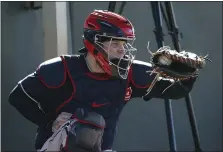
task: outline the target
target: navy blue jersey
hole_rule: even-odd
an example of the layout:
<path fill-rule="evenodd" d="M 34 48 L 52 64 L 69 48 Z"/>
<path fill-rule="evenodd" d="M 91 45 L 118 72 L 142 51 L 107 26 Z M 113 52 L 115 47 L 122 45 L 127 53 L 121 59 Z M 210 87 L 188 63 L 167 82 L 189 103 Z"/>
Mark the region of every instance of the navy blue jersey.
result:
<path fill-rule="evenodd" d="M 82 108 L 88 111 L 93 111 L 102 115 L 106 122 L 106 127 L 104 132 L 102 149 L 111 149 L 115 135 L 117 122 L 120 114 L 124 106 L 133 98 L 142 98 L 147 101 L 153 98 L 159 98 L 178 99 L 184 97 L 189 92 L 190 92 L 194 83 L 195 79 L 184 81 L 177 83 L 171 87 L 164 93 L 161 92 L 172 83 L 168 80 L 162 80 L 157 82 L 149 94 L 150 95 L 145 96 L 147 90 L 156 75 L 154 74 L 150 75 L 147 71 L 152 71 L 152 66 L 148 63 L 136 60 L 133 63 L 130 69 L 129 74 L 127 79 L 122 79 L 114 77 L 111 77 L 105 74 L 101 74 L 90 72 L 85 61 L 85 55 L 73 55 L 71 56 L 67 55 L 48 60 L 41 64 L 36 71 L 29 75 L 19 82 L 17 86 L 11 91 L 9 98 L 9 102 L 26 118 L 39 126 L 38 131 L 38 135 L 36 139 L 36 148 L 40 148 L 42 145 L 52 133 L 51 129 L 52 123 L 60 112 L 68 112 L 74 114 L 77 108 Z"/>

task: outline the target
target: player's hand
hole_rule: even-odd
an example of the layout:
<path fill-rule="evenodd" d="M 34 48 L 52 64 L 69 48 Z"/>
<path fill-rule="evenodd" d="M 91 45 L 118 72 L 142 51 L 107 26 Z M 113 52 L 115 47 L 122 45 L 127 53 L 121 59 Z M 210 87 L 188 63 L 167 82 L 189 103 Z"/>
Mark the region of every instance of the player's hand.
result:
<path fill-rule="evenodd" d="M 67 121 L 69 120 L 72 115 L 71 113 L 63 112 L 56 118 L 56 119 L 53 123 L 52 127 L 52 131 L 54 132 L 59 129 L 61 125 L 62 125 Z"/>

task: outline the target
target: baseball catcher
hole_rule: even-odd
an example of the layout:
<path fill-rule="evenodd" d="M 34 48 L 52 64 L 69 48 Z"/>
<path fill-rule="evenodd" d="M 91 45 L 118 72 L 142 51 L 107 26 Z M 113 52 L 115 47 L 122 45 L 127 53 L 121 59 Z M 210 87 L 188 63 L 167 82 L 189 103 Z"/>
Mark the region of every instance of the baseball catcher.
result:
<path fill-rule="evenodd" d="M 133 98 L 142 98 L 147 101 L 153 98 L 166 99 L 179 99 L 184 97 L 192 90 L 194 83 L 197 79 L 199 70 L 204 68 L 207 57 L 202 57 L 190 52 L 178 52 L 168 47 L 163 47 L 154 53 L 151 52 L 151 63 L 140 61 L 135 59 L 137 50 L 133 44 L 136 37 L 133 25 L 128 19 L 118 14 L 112 12 L 100 10 L 94 10 L 86 19 L 84 23 L 83 40 L 84 47 L 79 50 L 80 55 L 63 55 L 46 61 L 40 64 L 37 69 L 20 81 L 11 92 L 9 96 L 9 102 L 14 107 L 27 119 L 38 126 L 35 142 L 35 149 L 41 151 L 87 151 L 98 152 L 112 149 L 117 129 L 117 121 L 124 106 Z"/>

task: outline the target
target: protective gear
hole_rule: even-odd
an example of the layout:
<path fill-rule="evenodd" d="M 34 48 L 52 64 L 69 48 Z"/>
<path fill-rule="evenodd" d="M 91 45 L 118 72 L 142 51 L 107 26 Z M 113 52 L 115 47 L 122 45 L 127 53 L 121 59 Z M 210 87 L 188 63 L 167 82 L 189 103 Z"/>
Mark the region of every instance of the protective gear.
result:
<path fill-rule="evenodd" d="M 60 58 L 55 58 L 41 65 L 36 71 L 25 78 L 15 87 L 10 94 L 9 99 L 10 104 L 26 118 L 39 126 L 37 135 L 35 141 L 35 148 L 40 149 L 48 139 L 49 144 L 53 144 L 55 140 L 62 142 L 60 137 L 66 134 L 66 127 L 61 126 L 62 130 L 58 129 L 56 132 L 52 133 L 52 124 L 53 122 L 61 112 L 75 113 L 77 108 L 84 108 L 95 112 L 103 116 L 106 122 L 106 129 L 104 129 L 103 136 L 102 150 L 112 149 L 117 130 L 117 125 L 121 112 L 130 99 L 141 97 L 145 94 L 147 89 L 150 85 L 154 78 L 154 75 L 150 75 L 145 71 L 151 71 L 153 67 L 149 64 L 143 63 L 140 61 L 135 60 L 131 67 L 131 71 L 127 80 L 123 79 L 122 80 L 110 77 L 105 74 L 99 74 L 91 73 L 88 68 L 85 59 L 85 55 L 67 55 Z M 166 81 L 160 81 L 153 89 L 149 96 L 143 100 L 154 98 L 164 98 L 175 99 L 184 97 L 192 88 L 193 81 L 187 81 L 183 86 L 179 85 L 172 87 L 162 94 L 161 93 L 170 83 Z M 55 135 L 59 138 L 53 138 L 52 142 L 50 137 Z M 186 92 L 184 88 L 188 88 Z M 63 133 L 59 135 L 56 133 L 62 133 Z M 127 96 L 128 100 L 125 100 Z"/>
<path fill-rule="evenodd" d="M 45 142 L 52 134 L 52 124 L 53 122 L 61 112 L 75 113 L 77 108 L 81 108 L 92 109 L 96 112 L 103 116 L 106 120 L 106 129 L 103 135 L 103 139 L 102 150 L 111 149 L 112 147 L 115 136 L 114 132 L 118 118 L 122 109 L 125 105 L 124 97 L 126 92 L 125 90 L 128 84 L 128 81 L 124 79 L 120 80 L 107 77 L 107 74 L 103 74 L 99 75 L 94 73 L 91 73 L 88 68 L 85 59 L 85 55 L 83 54 L 81 55 L 71 55 L 62 56 L 58 60 L 54 59 L 41 65 L 38 70 L 38 74 L 31 80 L 30 76 L 22 82 L 24 85 L 24 89 L 36 100 L 41 102 L 41 106 L 46 113 L 52 114 L 53 117 L 49 118 L 50 123 L 46 122 L 46 124 L 39 127 L 37 136 L 36 141 L 36 149 L 40 149 Z M 59 73 L 54 76 L 52 73 L 53 71 L 54 75 L 57 68 Z M 16 97 L 13 97 L 14 103 L 18 103 Z M 105 81 L 101 81 L 99 86 L 98 84 L 98 80 L 107 80 Z M 38 78 L 41 78 L 41 82 L 39 82 Z M 39 117 L 35 115 L 30 118 L 35 117 Z M 83 93 L 87 91 L 87 94 Z M 35 78 L 36 81 L 32 80 Z M 34 109 L 33 111 L 38 111 Z M 115 94 L 116 96 L 112 95 Z"/>
<path fill-rule="evenodd" d="M 152 56 L 152 60 L 151 62 L 153 66 L 154 70 L 153 73 L 158 73 L 161 77 L 173 79 L 176 81 L 179 80 L 183 80 L 198 76 L 198 70 L 203 68 L 206 63 L 205 64 L 205 59 L 209 60 L 206 55 L 205 57 L 199 56 L 193 53 L 189 52 L 181 51 L 183 52 L 178 52 L 175 50 L 171 50 L 169 46 L 164 46 L 154 53 L 150 52 Z"/>
<path fill-rule="evenodd" d="M 60 57 L 55 57 L 57 58 L 50 59 L 40 64 L 36 70 L 36 73 L 43 84 L 50 88 L 58 88 L 63 85 L 66 80 L 67 75 L 66 72 L 66 68 L 64 63 L 64 59 L 61 55 Z M 52 75 L 54 75 L 53 78 L 52 80 Z M 50 73 L 52 74 L 49 74 Z"/>
<path fill-rule="evenodd" d="M 129 20 L 118 14 L 112 12 L 100 10 L 96 10 L 90 14 L 85 21 L 84 26 L 84 44 L 88 51 L 94 56 L 96 60 L 102 68 L 108 75 L 113 76 L 117 76 L 125 79 L 127 78 L 129 69 L 135 57 L 137 49 L 132 46 L 132 43 L 129 43 L 129 41 L 134 41 L 135 39 L 134 27 Z M 127 42 L 122 45 L 123 55 L 120 57 L 114 56 L 109 52 L 111 52 L 110 47 L 111 49 L 112 42 L 117 41 L 115 40 Z M 111 42 L 106 46 L 102 43 L 107 41 Z"/>
<path fill-rule="evenodd" d="M 74 152 L 80 151 L 85 152 L 101 152 L 102 139 L 104 131 L 105 126 L 105 122 L 104 118 L 100 115 L 94 112 L 92 112 L 84 111 L 83 108 L 78 108 L 75 114 L 74 113 L 71 118 L 69 113 L 64 113 L 66 112 L 61 113 L 58 117 L 62 117 L 64 121 L 68 116 L 70 119 L 64 122 L 53 134 L 44 144 L 38 151 L 53 151 Z"/>
<path fill-rule="evenodd" d="M 152 90 L 155 85 L 157 81 L 165 81 L 165 79 L 171 82 L 172 83 L 163 90 L 161 92 L 162 96 L 169 89 L 176 84 L 182 85 L 183 90 L 186 90 L 183 92 L 189 92 L 187 88 L 188 87 L 185 87 L 181 81 L 184 80 L 188 80 L 192 82 L 197 79 L 199 69 L 202 69 L 206 63 L 205 60 L 211 60 L 207 58 L 207 55 L 203 57 L 197 55 L 193 53 L 189 52 L 181 51 L 183 52 L 178 52 L 175 50 L 171 50 L 169 46 L 165 46 L 160 48 L 157 52 L 153 53 L 149 50 L 149 46 L 148 44 L 147 48 L 149 52 L 152 56 L 152 60 L 151 61 L 153 69 L 152 71 L 146 71 L 151 73 L 150 75 L 156 73 L 156 76 L 147 90 L 147 92 L 144 96 L 144 99 L 148 100 Z"/>
<path fill-rule="evenodd" d="M 66 151 L 73 152 L 79 151 L 96 152 L 101 152 L 101 150 L 102 138 L 105 126 L 105 122 L 104 118 L 100 115 L 94 112 L 89 112 L 86 114 L 87 113 L 82 110 L 84 109 L 78 109 L 76 113 L 75 118 L 77 120 L 72 126 L 70 131 L 69 131 L 66 143 L 66 147 L 62 148 Z"/>

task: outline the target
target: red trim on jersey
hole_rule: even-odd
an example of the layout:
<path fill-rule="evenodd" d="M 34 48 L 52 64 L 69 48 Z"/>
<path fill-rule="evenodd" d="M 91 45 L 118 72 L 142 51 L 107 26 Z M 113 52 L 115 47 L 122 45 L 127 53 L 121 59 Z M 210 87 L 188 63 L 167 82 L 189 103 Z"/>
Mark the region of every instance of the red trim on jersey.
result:
<path fill-rule="evenodd" d="M 78 119 L 76 115 L 77 114 L 74 114 L 70 117 L 73 119 L 75 119 L 79 122 L 83 124 L 89 124 L 93 126 L 95 126 L 101 129 L 104 129 L 106 127 L 98 125 L 92 123 L 88 121 Z"/>
<path fill-rule="evenodd" d="M 40 74 L 39 71 L 40 73 L 40 68 L 38 65 L 37 72 L 38 74 L 39 72 L 38 77 L 43 84 L 47 87 L 52 89 L 56 89 L 61 87 L 66 81 L 67 76 L 66 71 L 66 67 L 64 63 L 64 79 L 62 83 L 57 86 L 51 86 L 46 83 L 43 78 Z M 61 58 L 63 62 L 63 58 L 61 56 Z"/>
<path fill-rule="evenodd" d="M 69 77 L 71 81 L 73 87 L 73 91 L 71 96 L 59 106 L 58 107 L 56 110 L 56 112 L 59 112 L 59 110 L 72 100 L 74 96 L 76 91 L 76 87 L 71 75 L 67 66 L 67 64 L 64 58 L 62 56 L 61 58 L 65 66 L 65 70 L 66 70 Z"/>
<path fill-rule="evenodd" d="M 142 88 L 140 89 L 148 88 L 150 88 L 148 87 L 152 84 L 150 83 L 144 86 L 138 85 L 134 82 L 133 78 L 132 74 L 133 76 L 133 71 L 131 66 L 129 73 L 130 75 L 130 80 L 133 85 L 137 88 Z"/>
<path fill-rule="evenodd" d="M 111 77 L 105 74 L 102 74 L 102 76 L 97 76 L 90 72 L 87 72 L 86 74 L 87 76 L 97 80 L 107 80 Z"/>

